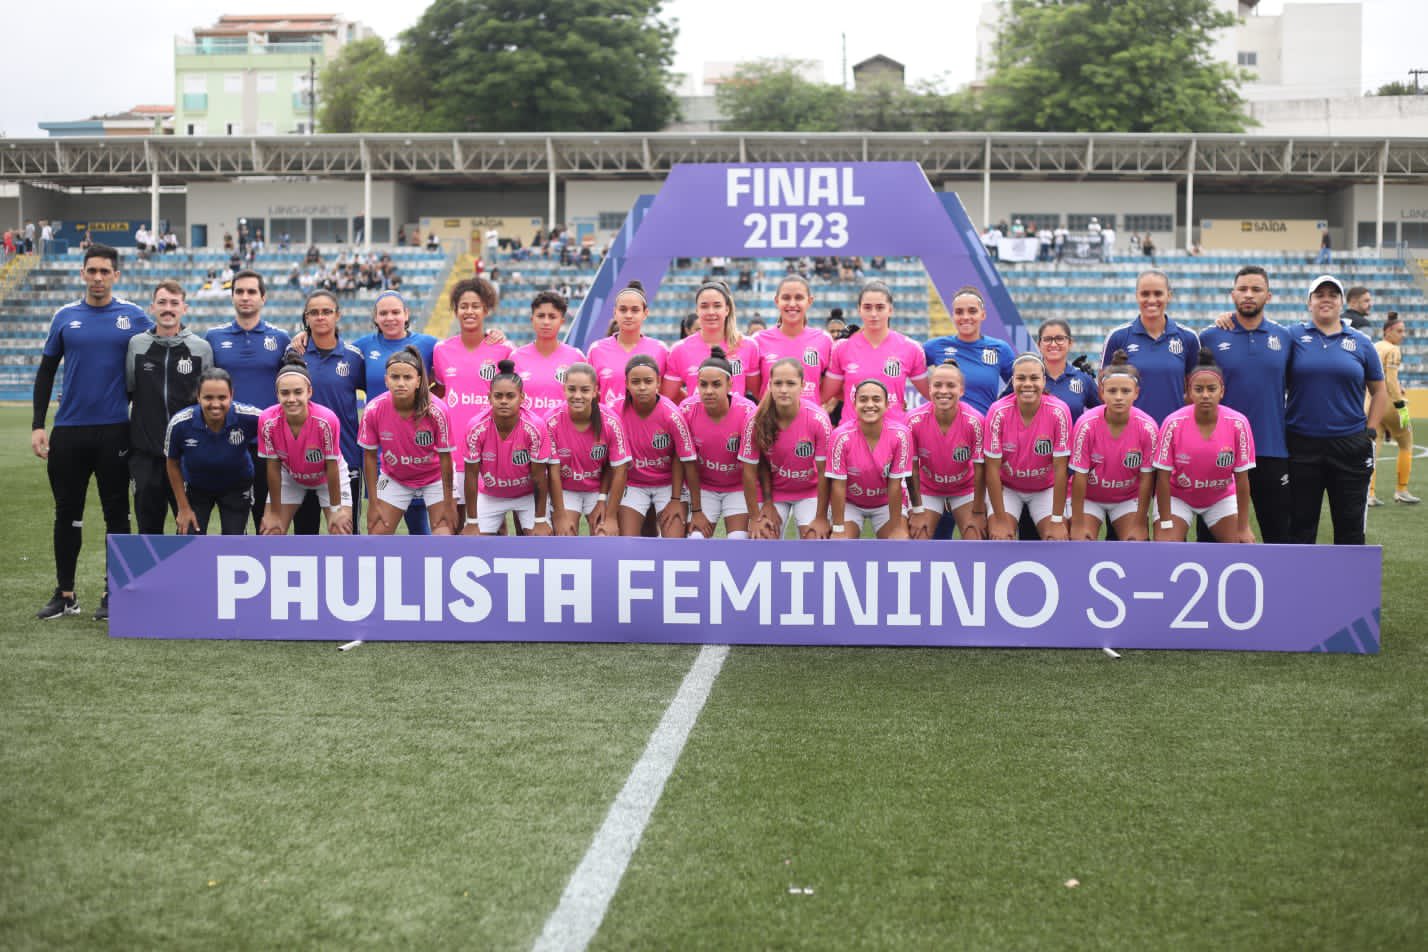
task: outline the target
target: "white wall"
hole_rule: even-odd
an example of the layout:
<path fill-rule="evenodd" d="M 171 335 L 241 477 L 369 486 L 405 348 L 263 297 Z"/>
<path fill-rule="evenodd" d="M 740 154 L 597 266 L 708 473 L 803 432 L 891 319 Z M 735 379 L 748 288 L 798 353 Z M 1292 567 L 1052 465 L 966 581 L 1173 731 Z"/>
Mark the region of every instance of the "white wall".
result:
<path fill-rule="evenodd" d="M 349 220 L 363 213 L 363 182 L 357 181 L 194 183 L 188 186 L 188 223 L 208 226 L 209 245 L 220 245 L 224 231 L 235 231 L 239 217 L 286 218 L 344 218 Z M 392 235 L 400 223 L 397 217 L 397 183 L 389 181 L 373 181 L 371 217 L 392 219 Z"/>
<path fill-rule="evenodd" d="M 1252 130 L 1257 135 L 1280 136 L 1382 136 L 1394 138 L 1428 138 L 1428 96 L 1400 96 L 1368 97 L 1356 96 L 1329 98 L 1254 101 L 1247 104 L 1250 115 L 1261 124 Z"/>
<path fill-rule="evenodd" d="M 572 180 L 564 183 L 564 222 L 569 225 L 588 220 L 597 220 L 601 212 L 619 213 L 623 217 L 641 195 L 656 194 L 663 185 L 663 181 L 587 180 Z M 614 236 L 616 230 L 597 231 L 600 244 Z"/>
<path fill-rule="evenodd" d="M 983 211 L 981 178 L 944 183 L 943 190 L 956 192 L 974 225 L 980 229 L 1019 213 L 1066 213 L 1115 214 L 1119 225 L 1124 214 L 1164 214 L 1177 217 L 1177 192 L 1175 182 L 1020 182 L 1000 181 L 992 177 L 990 215 Z M 1162 234 L 1168 239 L 1171 233 L 1154 233 L 1158 244 L 1165 246 L 1161 240 Z"/>

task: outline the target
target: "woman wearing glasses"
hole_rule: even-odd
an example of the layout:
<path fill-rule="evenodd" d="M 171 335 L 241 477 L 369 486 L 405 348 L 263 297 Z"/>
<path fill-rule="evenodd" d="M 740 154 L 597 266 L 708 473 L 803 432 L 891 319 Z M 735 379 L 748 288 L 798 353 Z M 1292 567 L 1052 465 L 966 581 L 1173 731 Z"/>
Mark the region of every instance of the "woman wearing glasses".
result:
<path fill-rule="evenodd" d="M 1096 381 L 1091 375 L 1068 363 L 1073 341 L 1069 324 L 1062 319 L 1052 319 L 1041 323 L 1037 333 L 1037 344 L 1046 369 L 1046 392 L 1062 401 L 1071 411 L 1073 424 L 1084 411 L 1100 404 Z"/>

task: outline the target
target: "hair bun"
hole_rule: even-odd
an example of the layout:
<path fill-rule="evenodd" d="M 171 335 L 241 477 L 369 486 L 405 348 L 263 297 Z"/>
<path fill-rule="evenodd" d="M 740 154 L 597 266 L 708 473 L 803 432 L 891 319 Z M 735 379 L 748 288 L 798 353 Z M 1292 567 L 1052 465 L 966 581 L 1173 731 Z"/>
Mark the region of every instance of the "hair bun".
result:
<path fill-rule="evenodd" d="M 842 319 L 844 316 L 844 310 L 840 307 L 833 307 L 830 312 L 830 318 Z"/>
<path fill-rule="evenodd" d="M 1214 358 L 1213 353 L 1208 349 L 1202 348 L 1199 352 L 1197 363 L 1197 367 L 1218 367 L 1217 363 Z"/>
<path fill-rule="evenodd" d="M 641 280 L 633 279 L 627 283 L 626 288 L 638 291 L 643 293 L 645 289 Z"/>
<path fill-rule="evenodd" d="M 1115 351 L 1112 356 L 1110 362 L 1110 366 L 1117 366 L 1129 364 L 1129 357 L 1128 353 L 1123 347 Z"/>
<path fill-rule="evenodd" d="M 283 355 L 280 366 L 294 366 L 306 369 L 307 363 L 303 355 L 295 351 L 288 351 Z"/>
<path fill-rule="evenodd" d="M 498 362 L 497 367 L 499 373 L 504 374 L 510 374 L 515 372 L 516 365 L 514 361 L 508 358 Z"/>
<path fill-rule="evenodd" d="M 711 347 L 709 358 L 722 359 L 727 359 L 727 354 L 723 347 L 716 345 Z"/>

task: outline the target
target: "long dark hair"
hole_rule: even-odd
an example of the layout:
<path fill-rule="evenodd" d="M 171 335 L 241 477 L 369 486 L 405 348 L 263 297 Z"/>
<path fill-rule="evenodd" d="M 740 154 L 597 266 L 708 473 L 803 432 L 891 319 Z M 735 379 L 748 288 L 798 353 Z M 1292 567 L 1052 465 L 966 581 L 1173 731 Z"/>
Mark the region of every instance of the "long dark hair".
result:
<path fill-rule="evenodd" d="M 633 407 L 634 399 L 628 388 L 628 378 L 630 373 L 638 367 L 647 367 L 654 372 L 658 381 L 660 374 L 658 365 L 654 358 L 647 354 L 636 354 L 630 358 L 625 367 L 625 374 L 627 385 L 625 393 L 626 401 Z"/>
<path fill-rule="evenodd" d="M 756 445 L 762 454 L 770 451 L 781 432 L 778 424 L 777 413 L 774 403 L 771 385 L 765 392 L 760 401 L 754 417 L 753 432 Z M 769 378 L 770 384 L 774 372 L 785 366 L 793 368 L 801 380 L 804 374 L 803 364 L 798 358 L 786 357 L 776 361 L 769 369 Z"/>
<path fill-rule="evenodd" d="M 407 345 L 402 349 L 391 354 L 386 361 L 385 367 L 389 369 L 393 364 L 400 363 L 410 366 L 416 370 L 419 378 L 419 384 L 414 397 L 414 422 L 428 415 L 431 408 L 431 396 L 429 383 L 422 354 L 412 345 Z"/>
<path fill-rule="evenodd" d="M 596 392 L 591 417 L 591 429 L 597 441 L 602 437 L 602 408 L 599 397 L 599 381 L 596 369 L 588 363 L 582 362 L 577 362 L 570 365 L 565 372 L 565 378 L 567 382 L 571 374 L 583 374 L 589 377 L 596 388 Z"/>

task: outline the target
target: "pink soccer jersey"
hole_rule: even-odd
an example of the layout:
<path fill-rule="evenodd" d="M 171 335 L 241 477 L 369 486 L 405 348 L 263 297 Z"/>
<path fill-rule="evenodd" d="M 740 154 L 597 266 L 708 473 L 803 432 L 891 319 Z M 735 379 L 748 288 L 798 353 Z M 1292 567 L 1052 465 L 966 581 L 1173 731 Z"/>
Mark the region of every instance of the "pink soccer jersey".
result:
<path fill-rule="evenodd" d="M 823 372 L 829 367 L 833 345 L 832 338 L 823 329 L 806 327 L 800 334 L 791 337 L 775 326 L 760 332 L 755 338 L 760 360 L 760 396 L 767 390 L 772 366 L 779 360 L 792 357 L 802 364 L 805 378 L 803 393 L 805 398 L 817 402 Z"/>
<path fill-rule="evenodd" d="M 293 434 L 280 405 L 271 406 L 262 412 L 259 421 L 258 456 L 267 459 L 278 459 L 297 484 L 315 489 L 326 484 L 326 462 L 340 458 L 340 422 L 332 411 L 315 403 L 309 403 L 307 419 L 297 435 Z"/>
<path fill-rule="evenodd" d="M 742 435 L 739 458 L 746 463 L 758 463 L 762 455 L 767 455 L 774 501 L 783 502 L 816 497 L 819 489 L 819 475 L 816 463 L 827 459 L 832 428 L 827 414 L 817 405 L 807 402 L 800 402 L 796 416 L 787 428 L 782 430 L 766 454 L 761 454 L 754 437 L 755 419 L 751 416 Z"/>
<path fill-rule="evenodd" d="M 1037 492 L 1052 487 L 1054 482 L 1053 457 L 1069 457 L 1071 427 L 1069 407 L 1052 395 L 1043 395 L 1042 403 L 1029 426 L 1023 422 L 1016 396 L 1012 394 L 993 403 L 988 412 L 984 432 L 984 457 L 1002 459 L 1001 478 L 1003 486 L 1021 492 Z"/>
<path fill-rule="evenodd" d="M 912 436 L 914 453 L 917 461 L 921 492 L 938 496 L 958 496 L 972 493 L 975 488 L 975 464 L 983 463 L 983 421 L 977 411 L 964 402 L 959 401 L 954 419 L 945 432 L 937 420 L 932 403 L 920 405 L 908 413 L 906 424 Z"/>
<path fill-rule="evenodd" d="M 1170 472 L 1171 494 L 1196 509 L 1204 508 L 1235 494 L 1235 474 L 1253 468 L 1255 464 L 1255 448 L 1249 422 L 1242 414 L 1222 405 L 1218 408 L 1218 420 L 1210 439 L 1204 439 L 1194 418 L 1195 406 L 1187 405 L 1171 413 L 1162 424 L 1158 437 L 1154 467 Z"/>
<path fill-rule="evenodd" d="M 643 354 L 653 358 L 658 368 L 658 374 L 662 379 L 666 371 L 669 349 L 662 341 L 643 335 L 633 349 L 627 352 L 620 344 L 617 337 L 602 338 L 591 345 L 587 360 L 597 370 L 599 400 L 608 406 L 616 403 L 625 394 L 625 369 L 628 362 L 634 356 Z"/>
<path fill-rule="evenodd" d="M 405 417 L 394 407 L 390 392 L 384 392 L 367 404 L 358 428 L 358 443 L 363 449 L 379 451 L 382 472 L 403 485 L 411 487 L 423 487 L 441 480 L 441 453 L 455 452 L 448 407 L 442 399 L 432 395 L 430 411 L 418 421 Z"/>
<path fill-rule="evenodd" d="M 886 421 L 875 449 L 870 449 L 858 422 L 854 420 L 839 426 L 831 435 L 827 474 L 830 479 L 847 481 L 846 500 L 868 510 L 888 504 L 888 481 L 894 477 L 906 478 L 911 475 L 912 459 L 912 441 L 910 432 L 902 424 Z"/>
<path fill-rule="evenodd" d="M 534 342 L 514 350 L 511 359 L 516 363 L 516 371 L 522 380 L 525 399 L 522 406 L 544 420 L 565 404 L 564 379 L 566 369 L 574 363 L 585 362 L 584 354 L 576 348 L 560 342 L 550 356 L 541 355 Z"/>
<path fill-rule="evenodd" d="M 1087 474 L 1086 500 L 1101 503 L 1119 503 L 1135 498 L 1139 492 L 1140 474 L 1153 472 L 1158 427 L 1145 411 L 1132 407 L 1129 418 L 1119 437 L 1113 437 L 1105 418 L 1105 406 L 1097 406 L 1085 412 L 1076 423 L 1073 435 L 1073 450 L 1069 464 L 1071 471 Z"/>
<path fill-rule="evenodd" d="M 628 481 L 629 485 L 646 488 L 672 485 L 672 461 L 676 457 L 684 461 L 695 460 L 695 450 L 687 425 L 677 406 L 666 398 L 660 397 L 648 416 L 642 417 L 635 409 L 632 401 L 622 400 L 618 408 L 632 460 Z"/>
<path fill-rule="evenodd" d="M 453 434 L 464 436 L 477 413 L 489 407 L 490 382 L 498 372 L 498 363 L 512 354 L 512 348 L 505 344 L 494 345 L 483 342 L 473 349 L 465 348 L 459 335 L 436 343 L 433 353 L 433 379 L 445 386 L 444 399 L 447 404 Z M 456 473 L 462 472 L 462 454 L 457 453 L 453 460 Z"/>
<path fill-rule="evenodd" d="M 469 426 L 464 443 L 466 465 L 480 467 L 480 494 L 500 498 L 515 498 L 532 494 L 534 489 L 531 473 L 532 464 L 547 462 L 550 457 L 549 436 L 543 420 L 523 409 L 509 435 L 502 439 L 492 415 L 488 412 L 478 415 Z"/>
<path fill-rule="evenodd" d="M 664 376 L 668 380 L 678 380 L 684 384 L 686 396 L 696 395 L 699 366 L 710 356 L 711 348 L 697 333 L 675 344 L 670 350 Z M 752 337 L 743 337 L 731 352 L 725 347 L 726 355 L 732 366 L 734 372 L 730 387 L 731 393 L 742 394 L 758 387 L 759 363 L 759 349 Z"/>
<path fill-rule="evenodd" d="M 747 424 L 757 410 L 757 405 L 745 398 L 736 396 L 731 401 L 729 409 L 721 419 L 716 421 L 711 418 L 698 397 L 693 395 L 682 402 L 679 408 L 686 422 L 694 445 L 701 487 L 721 492 L 730 492 L 742 489 L 742 477 L 743 465 L 739 457 L 740 442 Z"/>
<path fill-rule="evenodd" d="M 631 458 L 623 427 L 618 414 L 611 408 L 598 406 L 602 426 L 598 440 L 592 426 L 581 432 L 570 420 L 568 407 L 561 408 L 545 420 L 550 439 L 551 461 L 559 464 L 562 490 L 578 492 L 598 492 L 601 487 L 601 478 L 606 466 L 617 466 L 629 463 Z"/>
<path fill-rule="evenodd" d="M 907 382 L 925 378 L 927 374 L 926 357 L 920 345 L 901 334 L 890 331 L 881 344 L 874 347 L 862 332 L 838 342 L 833 349 L 826 376 L 843 381 L 843 399 L 847 407 L 853 406 L 853 391 L 860 382 L 870 379 L 880 380 L 887 388 L 889 400 L 887 419 L 900 423 L 905 417 L 904 401 Z"/>

